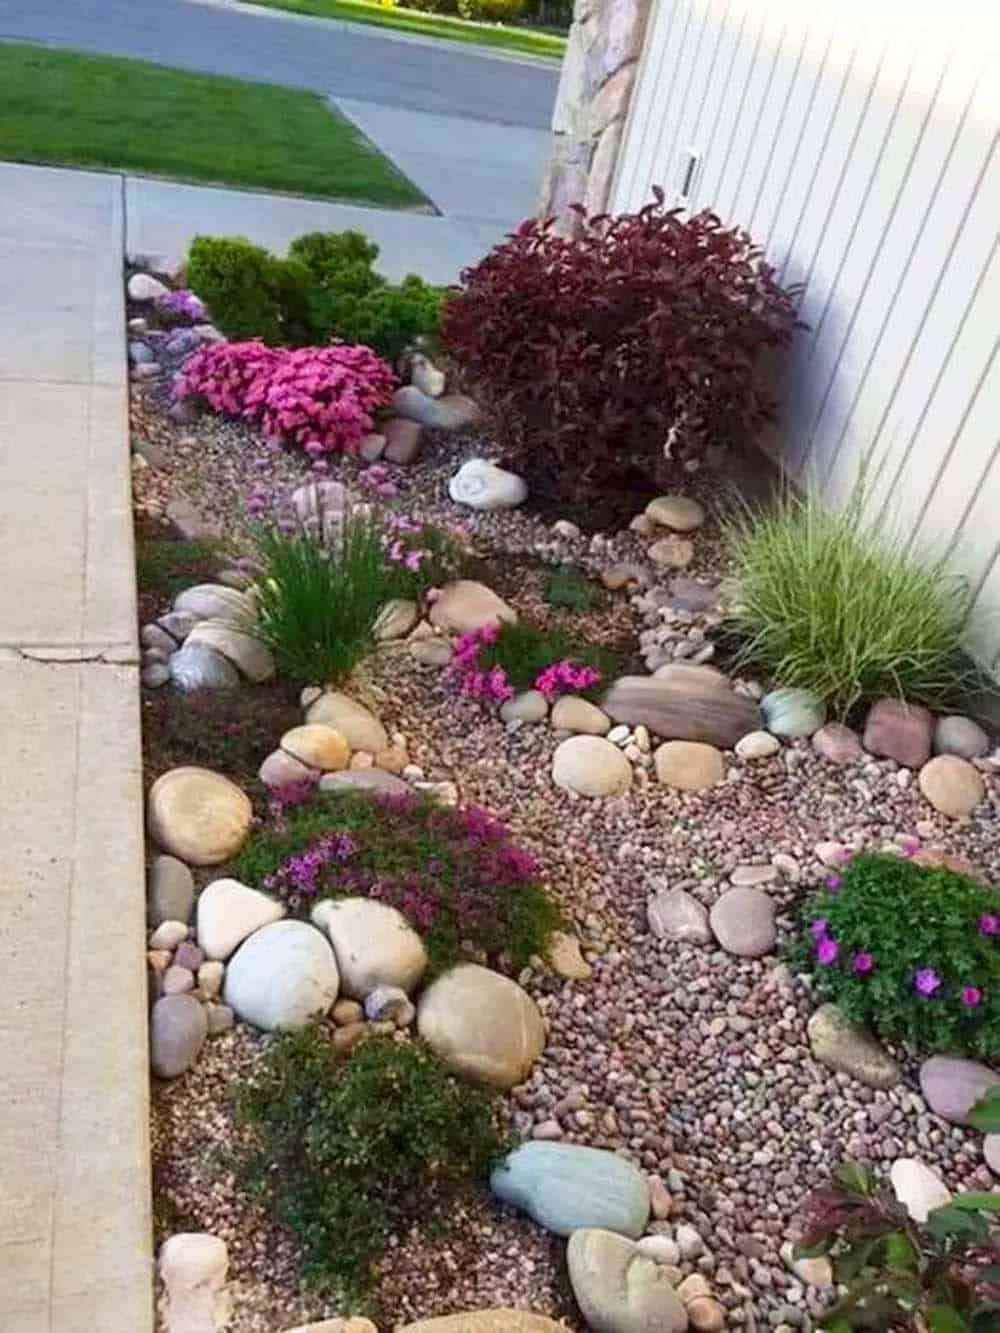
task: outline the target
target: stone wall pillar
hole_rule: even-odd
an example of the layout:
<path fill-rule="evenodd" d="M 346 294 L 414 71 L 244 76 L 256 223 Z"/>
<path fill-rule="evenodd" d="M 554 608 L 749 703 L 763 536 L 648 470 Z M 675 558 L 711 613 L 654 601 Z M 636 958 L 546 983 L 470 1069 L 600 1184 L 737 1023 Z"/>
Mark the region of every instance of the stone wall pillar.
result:
<path fill-rule="evenodd" d="M 635 77 L 651 0 L 576 0 L 553 118 L 553 144 L 540 198 L 539 215 L 557 217 L 560 231 L 572 232 L 575 216 L 566 212 L 572 204 L 581 203 L 590 215 L 606 210 Z"/>

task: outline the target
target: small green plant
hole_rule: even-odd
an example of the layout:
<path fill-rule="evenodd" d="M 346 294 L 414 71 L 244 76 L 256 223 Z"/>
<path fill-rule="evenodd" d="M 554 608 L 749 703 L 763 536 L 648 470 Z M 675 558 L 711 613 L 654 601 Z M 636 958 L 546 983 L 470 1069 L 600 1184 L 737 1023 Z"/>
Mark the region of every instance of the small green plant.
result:
<path fill-rule="evenodd" d="M 136 547 L 137 583 L 140 591 L 167 602 L 192 584 L 213 580 L 219 565 L 222 549 L 220 543 L 212 541 L 139 540 Z"/>
<path fill-rule="evenodd" d="M 987 1134 L 1000 1134 L 1000 1083 L 989 1090 L 972 1109 L 969 1116 L 970 1123 L 976 1128 Z"/>
<path fill-rule="evenodd" d="M 862 476 L 843 508 L 827 509 L 813 488 L 801 496 L 787 490 L 772 507 L 760 511 L 742 507 L 723 526 L 736 569 L 738 592 L 725 624 L 739 645 L 737 666 L 764 671 L 781 685 L 811 689 L 841 717 L 860 703 L 888 695 L 935 707 L 953 698 L 962 689 L 961 642 L 970 607 L 969 588 L 950 573 L 942 560 L 914 553 L 904 532 L 873 523 L 865 514 L 866 487 Z"/>
<path fill-rule="evenodd" d="M 257 585 L 259 616 L 258 633 L 274 654 L 279 671 L 299 683 L 336 681 L 349 673 L 373 647 L 372 629 L 380 609 L 388 601 L 407 592 L 406 570 L 387 561 L 383 532 L 377 520 L 368 514 L 347 515 L 335 540 L 301 530 L 287 531 L 275 524 L 257 521 L 250 528 L 264 572 Z"/>
<path fill-rule="evenodd" d="M 543 629 L 523 620 L 515 623 L 505 621 L 497 625 L 491 623 L 460 636 L 455 644 L 449 672 L 463 694 L 485 702 L 502 703 L 521 690 L 537 689 L 549 700 L 566 691 L 592 698 L 617 672 L 617 658 L 606 649 L 578 642 L 561 629 Z"/>
<path fill-rule="evenodd" d="M 543 594 L 546 602 L 551 606 L 581 612 L 589 611 L 595 602 L 594 591 L 588 579 L 575 567 L 568 565 L 559 565 L 547 577 Z"/>
<path fill-rule="evenodd" d="M 233 873 L 241 880 L 277 895 L 294 911 L 307 912 L 318 899 L 368 895 L 398 908 L 421 934 L 427 949 L 429 978 L 467 957 L 466 943 L 494 958 L 507 953 L 516 968 L 526 965 L 533 955 L 544 955 L 550 932 L 561 925 L 560 913 L 539 882 L 536 858 L 513 842 L 504 823 L 479 806 L 451 808 L 417 797 L 371 799 L 367 794 L 317 793 L 307 803 L 285 811 L 276 825 L 259 830 L 236 859 Z"/>
<path fill-rule="evenodd" d="M 196 236 L 191 244 L 186 271 L 187 284 L 206 304 L 216 325 L 229 339 L 237 341 L 258 338 L 272 346 L 287 344 L 297 345 L 309 342 L 306 293 L 309 285 L 309 274 L 301 263 L 278 259 L 243 237 Z"/>
<path fill-rule="evenodd" d="M 303 1251 L 303 1277 L 312 1284 L 333 1288 L 343 1300 L 364 1299 L 374 1283 L 374 1267 L 390 1238 L 433 1213 L 444 1220 L 449 1203 L 461 1189 L 485 1181 L 492 1163 L 507 1149 L 492 1103 L 485 1094 L 454 1078 L 424 1045 L 370 1038 L 347 1059 L 335 1058 L 325 1028 L 313 1026 L 270 1042 L 259 1074 L 239 1098 L 236 1115 L 250 1140 L 237 1154 L 236 1169 L 243 1183 L 264 1201 L 275 1221 L 292 1233 Z"/>
<path fill-rule="evenodd" d="M 796 1248 L 797 1258 L 830 1256 L 836 1282 L 847 1288 L 845 1294 L 819 1318 L 819 1326 L 831 1333 L 850 1333 L 854 1330 L 912 1330 L 916 1333 L 997 1333 L 1000 1323 L 1000 1250 L 987 1216 L 1000 1211 L 1000 1192 L 957 1194 L 950 1204 L 931 1211 L 925 1224 L 916 1223 L 888 1189 L 863 1165 L 847 1161 L 835 1170 L 830 1182 L 808 1196 L 801 1219 L 802 1240 Z"/>
<path fill-rule="evenodd" d="M 887 854 L 860 855 L 826 880 L 826 888 L 805 905 L 802 936 L 789 950 L 792 967 L 812 974 L 817 994 L 835 1002 L 848 1021 L 908 1044 L 920 1051 L 966 1052 L 989 1060 L 1000 1054 L 1000 911 L 997 891 L 944 867 L 923 867 L 904 857 Z"/>

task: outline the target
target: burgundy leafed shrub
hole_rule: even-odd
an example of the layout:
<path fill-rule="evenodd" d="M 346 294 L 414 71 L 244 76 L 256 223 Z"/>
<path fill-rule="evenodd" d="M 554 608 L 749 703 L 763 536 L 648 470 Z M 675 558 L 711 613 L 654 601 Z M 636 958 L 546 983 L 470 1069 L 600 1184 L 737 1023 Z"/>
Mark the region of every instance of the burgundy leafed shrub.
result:
<path fill-rule="evenodd" d="M 214 410 L 255 423 L 269 439 L 299 445 L 314 458 L 333 452 L 353 452 L 362 438 L 373 430 L 376 410 L 389 404 L 396 381 L 391 368 L 367 347 L 336 344 L 318 348 L 270 348 L 256 340 L 236 343 L 220 342 L 202 347 L 185 362 L 172 390 L 177 399 L 201 398 Z"/>
<path fill-rule="evenodd" d="M 662 191 L 655 190 L 656 202 L 633 215 L 583 218 L 581 234 L 573 240 L 556 235 L 551 222 L 530 221 L 462 277 L 462 290 L 446 304 L 442 330 L 446 346 L 477 380 L 479 397 L 489 405 L 509 462 L 541 491 L 568 499 L 596 493 L 614 477 L 637 465 L 650 472 L 669 438 L 675 462 L 697 454 L 707 443 L 727 443 L 753 436 L 776 409 L 761 379 L 760 358 L 764 349 L 788 346 L 797 323 L 793 291 L 782 289 L 747 233 L 727 229 L 708 212 L 683 221 L 678 211 L 664 211 Z"/>

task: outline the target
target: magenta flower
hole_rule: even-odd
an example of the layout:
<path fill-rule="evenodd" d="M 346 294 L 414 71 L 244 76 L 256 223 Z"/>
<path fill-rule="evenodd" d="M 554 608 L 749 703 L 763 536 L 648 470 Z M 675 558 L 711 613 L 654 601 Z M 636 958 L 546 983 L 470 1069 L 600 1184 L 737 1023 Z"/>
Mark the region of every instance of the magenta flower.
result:
<path fill-rule="evenodd" d="M 875 970 L 875 961 L 873 955 L 866 951 L 860 951 L 854 954 L 852 965 L 852 969 L 855 974 L 862 976 L 868 976 Z"/>
<path fill-rule="evenodd" d="M 913 988 L 920 995 L 927 998 L 932 997 L 940 988 L 942 984 L 940 976 L 931 968 L 924 968 L 916 970 L 913 977 Z"/>
<path fill-rule="evenodd" d="M 903 856 L 909 858 L 915 856 L 920 850 L 921 846 L 920 839 L 913 835 L 903 835 L 898 840 L 898 845 Z"/>
<path fill-rule="evenodd" d="M 825 936 L 818 941 L 816 949 L 816 956 L 819 963 L 825 966 L 832 965 L 837 959 L 839 952 L 839 946 L 835 940 L 829 936 Z"/>
<path fill-rule="evenodd" d="M 810 930 L 815 939 L 822 939 L 828 934 L 828 923 L 825 918 L 814 919 L 810 926 Z"/>
<path fill-rule="evenodd" d="M 1000 915 L 990 913 L 981 915 L 978 921 L 978 929 L 979 933 L 985 936 L 994 936 L 1000 934 Z"/>
<path fill-rule="evenodd" d="M 825 878 L 824 882 L 825 886 L 829 892 L 834 893 L 838 892 L 842 885 L 842 878 L 839 874 L 833 873 Z"/>
<path fill-rule="evenodd" d="M 969 1008 L 976 1008 L 982 1003 L 983 995 L 981 990 L 974 986 L 965 986 L 961 992 L 961 1000 L 964 1007 Z"/>

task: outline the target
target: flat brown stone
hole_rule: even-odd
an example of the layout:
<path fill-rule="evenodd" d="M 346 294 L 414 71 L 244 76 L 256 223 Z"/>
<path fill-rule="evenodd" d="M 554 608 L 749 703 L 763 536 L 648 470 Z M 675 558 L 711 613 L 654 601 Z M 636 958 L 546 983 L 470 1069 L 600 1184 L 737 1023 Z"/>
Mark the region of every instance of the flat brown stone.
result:
<path fill-rule="evenodd" d="M 621 678 L 612 685 L 600 705 L 615 722 L 633 726 L 641 724 L 662 738 L 701 742 L 730 750 L 745 735 L 762 726 L 759 708 L 753 700 L 721 688 L 716 692 L 704 688 L 688 689 L 669 680 L 633 676 Z"/>

